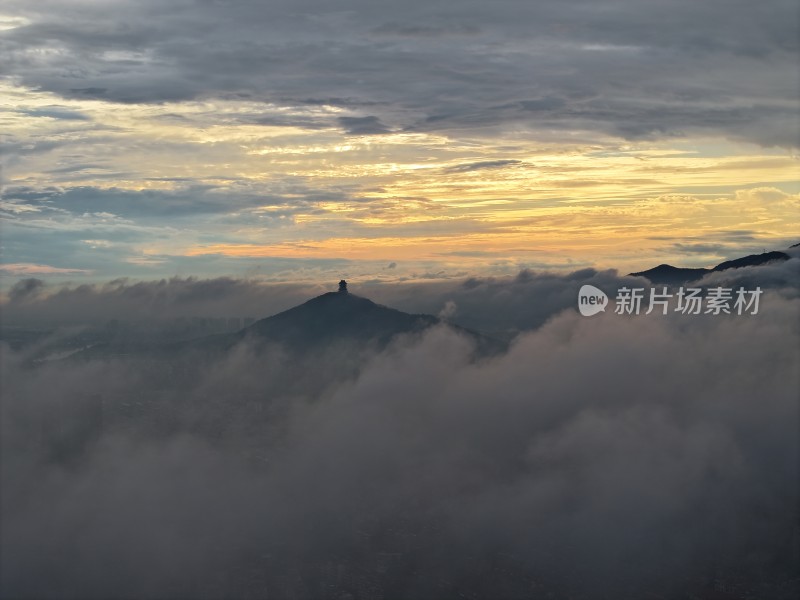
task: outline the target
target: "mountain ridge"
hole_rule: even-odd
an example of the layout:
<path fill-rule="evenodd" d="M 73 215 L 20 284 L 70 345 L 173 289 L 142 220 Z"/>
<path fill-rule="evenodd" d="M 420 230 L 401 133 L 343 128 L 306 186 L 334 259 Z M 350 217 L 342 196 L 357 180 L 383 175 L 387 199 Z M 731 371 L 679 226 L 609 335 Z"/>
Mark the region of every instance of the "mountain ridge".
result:
<path fill-rule="evenodd" d="M 244 337 L 257 337 L 280 342 L 295 347 L 299 344 L 324 341 L 328 339 L 345 337 L 356 340 L 373 339 L 383 344 L 399 333 L 412 333 L 440 323 L 440 319 L 431 315 L 407 313 L 378 304 L 366 298 L 347 292 L 328 292 L 310 299 L 303 303 L 287 310 L 260 320 L 239 332 Z"/>
<path fill-rule="evenodd" d="M 782 251 L 771 251 L 763 253 L 750 255 L 722 262 L 711 268 L 691 268 L 677 267 L 667 264 L 662 264 L 644 271 L 629 273 L 630 276 L 644 277 L 652 283 L 661 284 L 674 284 L 685 283 L 698 280 L 704 276 L 711 273 L 750 266 L 759 266 L 773 262 L 789 260 L 791 256 Z"/>

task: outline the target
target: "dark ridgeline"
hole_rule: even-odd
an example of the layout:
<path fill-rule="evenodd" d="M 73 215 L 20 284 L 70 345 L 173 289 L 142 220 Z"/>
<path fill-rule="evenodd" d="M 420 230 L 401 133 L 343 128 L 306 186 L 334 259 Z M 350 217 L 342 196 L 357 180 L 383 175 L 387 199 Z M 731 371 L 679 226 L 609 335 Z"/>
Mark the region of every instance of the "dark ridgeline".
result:
<path fill-rule="evenodd" d="M 246 338 L 266 340 L 280 343 L 296 350 L 340 340 L 373 341 L 382 346 L 399 334 L 418 332 L 439 323 L 439 319 L 431 315 L 407 313 L 374 303 L 370 300 L 348 292 L 346 282 L 341 280 L 338 291 L 325 293 L 291 309 L 261 320 L 239 333 Z"/>
<path fill-rule="evenodd" d="M 325 293 L 291 309 L 263 319 L 244 329 L 236 335 L 251 342 L 278 343 L 288 350 L 296 352 L 303 352 L 323 349 L 334 344 L 356 344 L 362 349 L 380 350 L 399 335 L 420 333 L 432 326 L 443 325 L 468 337 L 475 343 L 478 356 L 500 353 L 507 348 L 507 343 L 481 333 L 444 322 L 437 317 L 427 314 L 412 314 L 378 304 L 368 299 L 349 292 L 346 280 L 340 280 L 338 291 Z"/>
<path fill-rule="evenodd" d="M 630 275 L 644 277 L 652 283 L 658 284 L 679 285 L 698 280 L 710 273 L 751 266 L 761 266 L 772 262 L 789 260 L 790 256 L 784 252 L 773 251 L 755 255 L 750 255 L 721 263 L 712 268 L 681 268 L 666 264 L 662 264 L 646 271 L 630 273 Z"/>

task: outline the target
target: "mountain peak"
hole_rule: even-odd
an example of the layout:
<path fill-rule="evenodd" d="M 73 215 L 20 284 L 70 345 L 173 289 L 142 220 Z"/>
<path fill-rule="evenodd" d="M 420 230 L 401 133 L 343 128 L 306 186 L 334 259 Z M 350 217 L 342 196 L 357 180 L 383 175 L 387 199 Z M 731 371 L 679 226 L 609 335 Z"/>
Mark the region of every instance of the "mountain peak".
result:
<path fill-rule="evenodd" d="M 295 346 L 335 339 L 353 339 L 361 341 L 375 340 L 379 342 L 386 342 L 397 334 L 419 331 L 440 321 L 431 315 L 411 314 L 377 304 L 371 300 L 348 292 L 343 279 L 337 292 L 328 292 L 313 298 L 300 305 L 257 322 L 245 330 L 247 334 Z"/>

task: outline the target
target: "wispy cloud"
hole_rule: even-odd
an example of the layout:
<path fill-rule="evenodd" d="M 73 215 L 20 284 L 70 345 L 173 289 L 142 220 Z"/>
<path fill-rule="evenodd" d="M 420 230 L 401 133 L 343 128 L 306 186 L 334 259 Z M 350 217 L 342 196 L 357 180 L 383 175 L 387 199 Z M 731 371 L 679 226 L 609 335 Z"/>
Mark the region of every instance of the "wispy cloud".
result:
<path fill-rule="evenodd" d="M 10 264 L 0 264 L 0 271 L 6 275 L 11 276 L 26 276 L 35 275 L 40 276 L 70 274 L 92 274 L 90 270 L 70 268 L 64 268 L 41 264 L 21 263 L 12 263 Z"/>

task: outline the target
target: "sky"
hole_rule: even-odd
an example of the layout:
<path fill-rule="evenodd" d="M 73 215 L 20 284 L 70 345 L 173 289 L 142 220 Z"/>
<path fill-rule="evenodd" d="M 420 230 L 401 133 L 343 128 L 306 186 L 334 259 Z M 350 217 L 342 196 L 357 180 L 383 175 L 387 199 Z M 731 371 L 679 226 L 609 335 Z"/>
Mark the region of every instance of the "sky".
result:
<path fill-rule="evenodd" d="M 799 242 L 800 186 L 798 182 L 798 8 L 795 0 L 745 1 L 540 0 L 455 1 L 190 0 L 5 0 L 0 11 L 2 184 L 2 273 L 5 288 L 25 276 L 80 283 L 126 277 L 142 280 L 173 276 L 242 277 L 282 282 L 431 280 L 514 274 L 523 269 L 564 272 L 590 267 L 638 271 L 663 263 L 709 267 L 725 259 Z"/>

